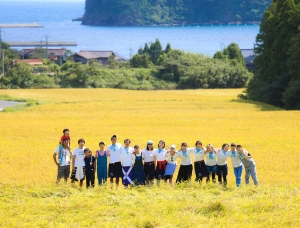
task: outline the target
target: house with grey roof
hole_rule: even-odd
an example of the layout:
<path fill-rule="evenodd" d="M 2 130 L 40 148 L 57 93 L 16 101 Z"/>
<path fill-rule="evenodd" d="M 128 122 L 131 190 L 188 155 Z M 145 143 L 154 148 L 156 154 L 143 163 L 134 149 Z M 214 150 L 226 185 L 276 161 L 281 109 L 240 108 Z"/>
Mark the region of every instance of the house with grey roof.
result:
<path fill-rule="evenodd" d="M 99 51 L 81 50 L 83 51 L 76 52 L 74 55 L 74 61 L 77 62 L 81 62 L 84 64 L 88 63 L 90 59 L 91 60 L 95 60 L 100 63 L 104 65 L 107 65 L 109 60 L 112 55 L 114 55 L 114 59 L 118 62 L 123 62 L 128 61 L 130 60 L 122 56 L 117 53 L 110 50 L 106 51 Z"/>
<path fill-rule="evenodd" d="M 254 49 L 240 49 L 246 64 L 246 68 L 250 71 L 254 69 L 255 67 L 255 66 L 254 62 L 253 62 L 256 57 L 255 52 L 254 54 Z"/>

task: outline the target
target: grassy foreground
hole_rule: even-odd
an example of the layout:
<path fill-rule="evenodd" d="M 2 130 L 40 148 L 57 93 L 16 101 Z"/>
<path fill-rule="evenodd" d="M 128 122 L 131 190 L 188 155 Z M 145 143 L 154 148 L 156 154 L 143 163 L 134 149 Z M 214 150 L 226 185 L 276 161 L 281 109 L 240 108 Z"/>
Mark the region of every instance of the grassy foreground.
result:
<path fill-rule="evenodd" d="M 274 227 L 299 227 L 300 181 L 300 117 L 298 111 L 285 111 L 269 105 L 248 101 L 237 101 L 236 96 L 243 90 L 197 90 L 175 91 L 129 91 L 109 89 L 66 89 L 62 90 L 1 90 L 0 95 L 37 101 L 42 105 L 29 106 L 19 111 L 11 111 L 0 113 L 1 138 L 0 155 L 0 227 L 155 227 Z M 201 139 L 205 145 L 211 142 L 216 148 L 225 142 L 241 143 L 253 156 L 257 164 L 258 177 L 261 187 L 246 186 L 236 189 L 232 167 L 229 160 L 228 188 L 223 188 L 212 184 L 200 186 L 194 182 L 188 186 L 182 185 L 173 187 L 165 186 L 150 188 L 136 188 L 125 190 L 120 186 L 118 190 L 111 190 L 110 186 L 98 187 L 92 190 L 80 189 L 63 184 L 55 186 L 56 167 L 51 159 L 64 127 L 70 128 L 72 140 L 71 148 L 75 148 L 77 139 L 84 136 L 89 148 L 96 150 L 99 141 L 105 141 L 108 146 L 111 134 L 117 134 L 121 143 L 127 137 L 131 139 L 133 145 L 138 143 L 142 149 L 149 138 L 155 141 L 163 138 L 169 146 L 174 143 L 178 148 L 182 141 L 186 141 L 192 147 L 197 139 Z"/>

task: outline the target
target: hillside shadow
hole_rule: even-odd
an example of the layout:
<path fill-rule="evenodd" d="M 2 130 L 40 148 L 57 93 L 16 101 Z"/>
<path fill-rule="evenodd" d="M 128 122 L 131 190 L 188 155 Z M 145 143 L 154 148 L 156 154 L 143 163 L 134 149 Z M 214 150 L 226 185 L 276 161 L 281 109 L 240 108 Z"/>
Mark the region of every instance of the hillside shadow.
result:
<path fill-rule="evenodd" d="M 257 108 L 262 111 L 284 111 L 284 109 L 268 104 L 260 102 L 252 101 L 254 100 L 242 99 L 233 99 L 229 102 L 242 103 L 251 104 L 255 106 Z"/>

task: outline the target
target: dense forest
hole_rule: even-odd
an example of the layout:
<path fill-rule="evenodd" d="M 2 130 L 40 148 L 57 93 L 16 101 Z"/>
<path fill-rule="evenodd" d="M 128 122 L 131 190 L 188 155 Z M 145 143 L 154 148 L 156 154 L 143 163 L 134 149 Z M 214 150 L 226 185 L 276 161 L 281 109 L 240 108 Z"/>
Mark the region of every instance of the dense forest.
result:
<path fill-rule="evenodd" d="M 257 34 L 255 52 L 258 55 L 255 60 L 256 68 L 254 72 L 254 76 L 250 82 L 247 89 L 249 98 L 255 100 L 271 104 L 288 109 L 300 109 L 300 0 L 274 0 L 270 6 L 266 11 L 262 20 L 259 34 Z"/>
<path fill-rule="evenodd" d="M 256 21 L 260 21 L 265 10 L 271 2 L 271 0 L 186 0 L 86 0 L 85 13 L 83 17 L 82 23 L 88 25 L 116 25 L 120 26 L 131 25 L 162 25 L 166 24 L 170 25 L 183 24 L 220 23 L 233 23 L 240 22 L 244 23 Z"/>

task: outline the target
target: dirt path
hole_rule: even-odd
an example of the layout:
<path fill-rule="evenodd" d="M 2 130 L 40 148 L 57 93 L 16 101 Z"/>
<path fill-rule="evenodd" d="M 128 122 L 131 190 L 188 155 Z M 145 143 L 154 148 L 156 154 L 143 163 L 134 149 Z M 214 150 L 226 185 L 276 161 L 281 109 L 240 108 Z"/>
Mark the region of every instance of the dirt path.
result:
<path fill-rule="evenodd" d="M 24 102 L 18 102 L 10 101 L 0 100 L 0 111 L 3 111 L 3 108 L 10 107 L 21 104 L 24 104 Z"/>

